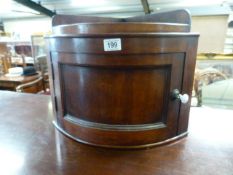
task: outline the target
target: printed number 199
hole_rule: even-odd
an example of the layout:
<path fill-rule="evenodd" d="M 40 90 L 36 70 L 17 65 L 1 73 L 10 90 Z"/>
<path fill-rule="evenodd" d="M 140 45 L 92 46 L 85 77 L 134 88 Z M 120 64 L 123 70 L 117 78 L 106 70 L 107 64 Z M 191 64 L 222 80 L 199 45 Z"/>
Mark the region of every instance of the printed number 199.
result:
<path fill-rule="evenodd" d="M 108 46 L 110 49 L 117 48 L 117 42 L 111 42 L 113 41 L 109 42 L 108 41 Z"/>
<path fill-rule="evenodd" d="M 104 51 L 117 51 L 121 50 L 121 40 L 120 38 L 116 38 L 114 39 L 104 39 Z"/>

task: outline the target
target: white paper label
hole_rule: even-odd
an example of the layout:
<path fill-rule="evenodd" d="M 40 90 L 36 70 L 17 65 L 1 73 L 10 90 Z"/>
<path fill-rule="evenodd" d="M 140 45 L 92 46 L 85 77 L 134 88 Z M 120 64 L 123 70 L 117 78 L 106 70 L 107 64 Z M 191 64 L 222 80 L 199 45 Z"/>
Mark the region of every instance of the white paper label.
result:
<path fill-rule="evenodd" d="M 115 38 L 117 39 L 106 39 L 102 40 L 104 41 L 104 51 L 118 51 L 122 49 L 121 46 L 121 39 L 119 38 Z"/>

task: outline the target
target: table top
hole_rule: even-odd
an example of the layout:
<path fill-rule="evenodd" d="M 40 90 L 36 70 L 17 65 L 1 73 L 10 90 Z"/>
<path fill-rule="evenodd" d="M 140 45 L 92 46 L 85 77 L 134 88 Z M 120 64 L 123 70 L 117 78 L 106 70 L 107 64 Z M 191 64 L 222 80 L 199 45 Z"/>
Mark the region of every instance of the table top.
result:
<path fill-rule="evenodd" d="M 205 107 L 199 108 L 191 108 L 191 112 L 189 130 L 189 135 L 183 139 L 168 145 L 139 150 L 120 150 L 94 147 L 79 143 L 68 138 L 55 129 L 52 123 L 53 119 L 52 108 L 50 96 L 18 93 L 6 91 L 0 91 L 0 104 L 1 108 L 0 117 L 0 174 L 6 175 L 10 174 L 23 175 L 64 175 L 128 175 L 226 175 L 233 175 L 233 110 L 214 109 Z"/>
<path fill-rule="evenodd" d="M 29 82 L 34 80 L 40 76 L 41 76 L 41 74 L 39 71 L 36 75 L 26 76 L 21 75 L 19 76 L 11 76 L 1 75 L 0 78 L 0 82 L 11 82 L 20 83 L 24 83 Z"/>

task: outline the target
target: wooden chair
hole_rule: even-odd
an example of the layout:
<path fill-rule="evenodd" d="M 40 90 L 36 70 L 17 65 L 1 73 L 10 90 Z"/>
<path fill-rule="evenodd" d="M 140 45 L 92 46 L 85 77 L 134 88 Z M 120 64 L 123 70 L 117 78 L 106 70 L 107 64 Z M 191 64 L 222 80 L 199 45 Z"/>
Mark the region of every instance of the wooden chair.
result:
<path fill-rule="evenodd" d="M 1 69 L 1 73 L 8 73 L 8 70 L 11 66 L 11 56 L 7 47 L 7 44 L 5 43 L 0 43 L 0 59 Z"/>
<path fill-rule="evenodd" d="M 5 43 L 3 45 L 1 42 L 0 47 L 0 63 L 2 67 L 2 71 L 4 74 L 8 73 L 8 69 L 12 67 L 18 66 L 18 64 L 13 62 L 12 58 L 11 58 L 12 56 L 10 52 Z M 15 46 L 16 52 L 17 50 L 17 54 L 20 58 L 21 56 L 22 62 L 22 67 L 26 67 L 25 55 L 26 56 L 30 56 L 30 51 L 27 50 L 31 50 L 27 48 L 29 47 L 26 47 L 26 49 L 20 49 L 23 47 Z M 21 67 L 21 64 L 20 65 Z"/>
<path fill-rule="evenodd" d="M 4 53 L 6 54 L 1 54 L 0 56 L 0 60 L 2 67 L 2 72 L 5 73 L 3 74 L 8 73 L 8 69 L 12 67 L 11 57 L 10 54 Z"/>
<path fill-rule="evenodd" d="M 35 93 L 42 93 L 44 92 L 43 83 L 43 77 L 42 76 L 38 77 L 36 80 L 23 84 L 22 84 L 16 87 L 16 91 L 19 92 Z"/>
<path fill-rule="evenodd" d="M 224 80 L 227 79 L 227 76 L 223 73 L 216 69 L 210 67 L 202 70 L 198 69 L 195 70 L 194 82 L 193 86 L 194 92 L 194 97 L 198 98 L 197 99 L 197 105 L 198 107 L 202 106 L 202 87 L 210 84 L 220 80 Z"/>
<path fill-rule="evenodd" d="M 22 58 L 22 66 L 25 67 L 27 66 L 26 63 L 25 57 L 28 56 L 32 57 L 32 55 L 31 46 L 29 45 L 18 45 L 14 46 L 15 48 L 15 50 L 16 54 Z"/>
<path fill-rule="evenodd" d="M 4 54 L 8 52 L 7 44 L 5 43 L 0 43 L 0 54 Z"/>
<path fill-rule="evenodd" d="M 49 79 L 48 70 L 47 59 L 46 55 L 40 55 L 42 56 L 38 56 L 36 59 L 37 63 L 36 62 L 38 71 L 40 71 L 42 75 L 43 79 L 44 92 L 45 91 L 49 91 Z"/>

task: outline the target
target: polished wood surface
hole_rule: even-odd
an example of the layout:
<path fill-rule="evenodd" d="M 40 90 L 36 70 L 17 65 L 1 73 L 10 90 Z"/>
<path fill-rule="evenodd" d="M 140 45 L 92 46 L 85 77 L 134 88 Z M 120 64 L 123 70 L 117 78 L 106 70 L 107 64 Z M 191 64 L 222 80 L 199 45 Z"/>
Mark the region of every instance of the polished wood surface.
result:
<path fill-rule="evenodd" d="M 118 22 L 123 21 L 119 18 L 115 18 L 103 17 L 85 16 L 69 15 L 56 15 L 54 16 L 53 17 L 52 22 L 52 26 L 63 25 L 78 23 L 97 22 Z"/>
<path fill-rule="evenodd" d="M 29 76 L 22 76 L 24 75 L 12 77 L 11 76 L 1 75 L 0 78 L 0 89 L 5 90 L 10 90 L 15 91 L 17 86 L 19 85 L 33 81 L 37 79 L 41 76 L 41 74 L 39 71 L 38 74 Z"/>
<path fill-rule="evenodd" d="M 190 33 L 190 16 L 185 10 L 138 17 L 129 18 L 119 21 L 103 18 L 103 21 L 98 17 L 94 23 L 94 18 L 84 17 L 80 16 L 76 18 L 72 15 L 70 19 L 74 22 L 83 22 L 87 19 L 86 23 L 63 25 L 64 20 L 59 24 L 57 19 L 62 19 L 62 16 L 54 17 L 53 24 L 58 26 L 53 27 L 53 35 L 47 37 L 48 55 L 48 59 L 50 71 L 52 97 L 55 111 L 57 118 L 57 128 L 65 134 L 73 138 L 78 141 L 92 145 L 96 145 L 106 147 L 129 148 L 140 148 L 164 143 L 178 138 L 187 134 L 188 120 L 190 100 L 185 104 L 181 104 L 179 100 L 174 100 L 171 96 L 173 90 L 178 89 L 181 94 L 187 94 L 191 96 L 193 78 L 198 37 L 197 33 Z M 105 39 L 116 39 L 121 40 L 121 49 L 113 51 L 107 51 L 104 48 Z M 89 19 L 93 21 L 89 23 Z"/>
<path fill-rule="evenodd" d="M 111 25 L 106 25 L 106 23 L 98 23 L 94 22 L 96 23 L 82 23 L 78 24 L 68 25 L 53 27 L 53 34 L 58 35 L 66 35 L 64 34 L 70 35 L 75 34 L 73 35 L 82 34 L 95 34 L 97 35 L 109 33 L 110 30 L 112 34 L 113 33 L 146 33 L 153 32 L 151 33 L 160 32 L 188 32 L 189 30 L 189 25 L 187 24 L 179 24 L 173 23 L 175 24 L 169 23 L 149 23 L 143 22 L 145 23 L 133 22 L 129 23 L 123 22 L 112 22 Z"/>
<path fill-rule="evenodd" d="M 52 110 L 51 101 L 49 96 L 0 91 L 0 104 L 1 108 L 0 117 L 0 174 L 5 175 L 13 174 L 18 175 L 32 174 L 35 175 L 101 175 L 105 174 L 110 175 L 117 175 L 121 174 L 134 175 L 150 175 L 154 174 L 159 175 L 232 175 L 233 169 L 233 129 L 232 125 L 233 121 L 233 114 L 232 110 L 215 109 L 205 107 L 199 108 L 191 108 L 190 122 L 189 127 L 189 135 L 185 138 L 177 142 L 163 146 L 155 147 L 149 149 L 133 150 L 118 150 L 94 147 L 76 142 L 57 131 L 52 123 L 54 119 Z"/>

